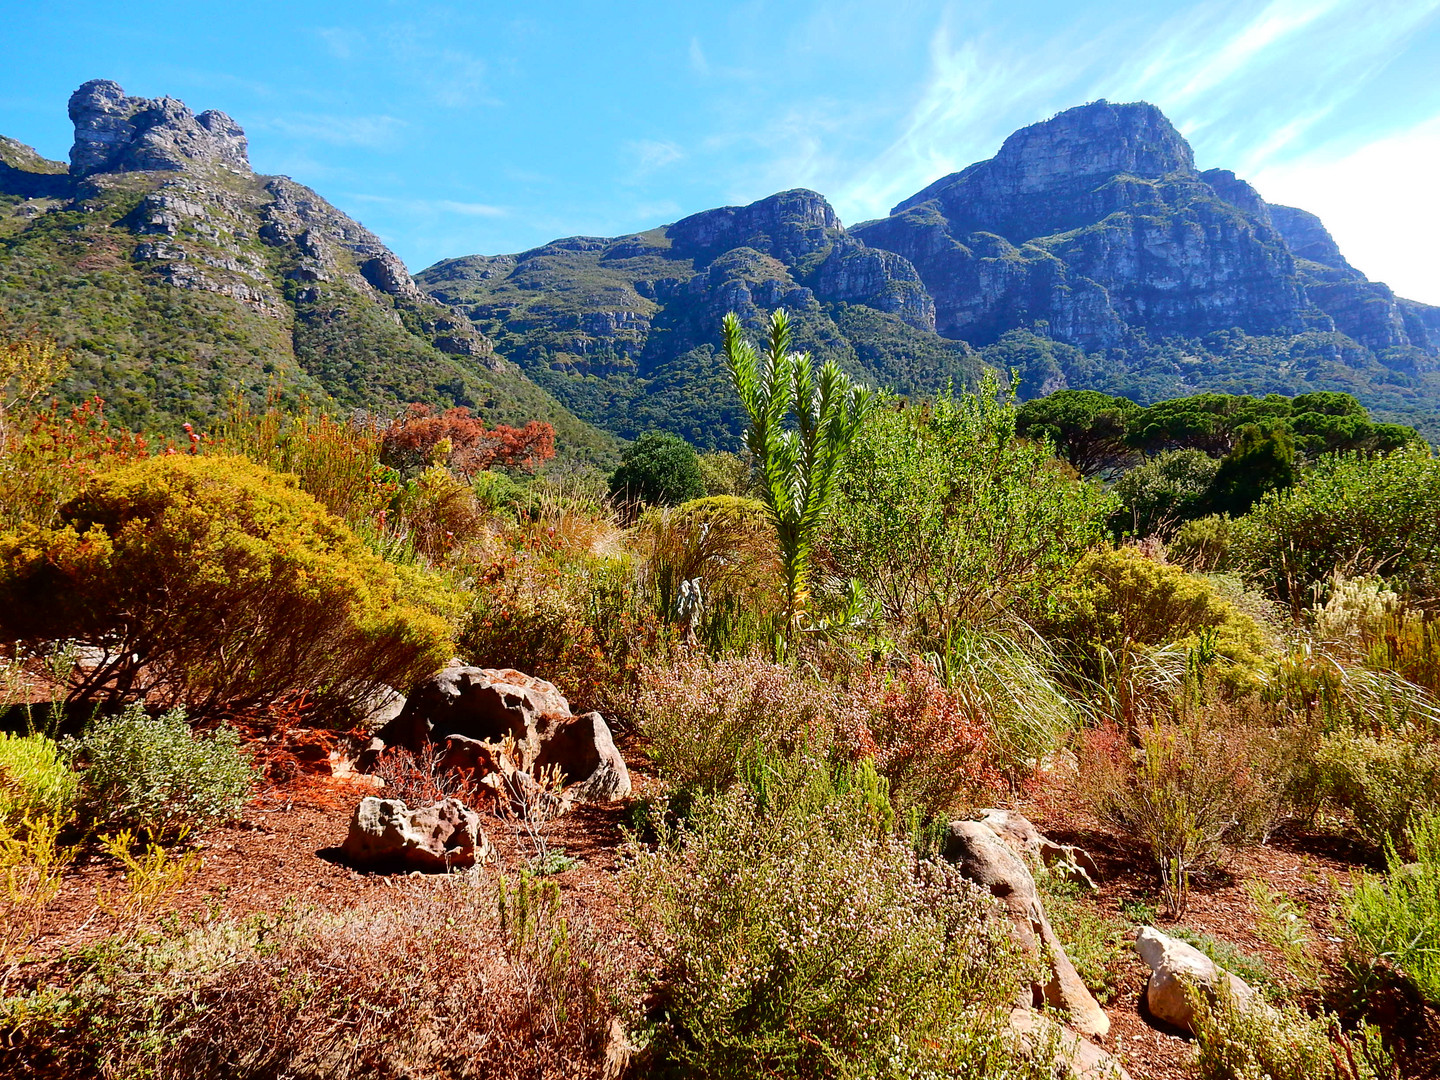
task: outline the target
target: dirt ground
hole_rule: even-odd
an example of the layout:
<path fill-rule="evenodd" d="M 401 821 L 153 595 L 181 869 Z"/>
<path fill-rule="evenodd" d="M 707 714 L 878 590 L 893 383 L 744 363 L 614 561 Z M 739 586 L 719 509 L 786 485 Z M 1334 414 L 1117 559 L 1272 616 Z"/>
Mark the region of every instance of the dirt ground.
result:
<path fill-rule="evenodd" d="M 202 869 L 166 902 L 167 918 L 192 919 L 214 910 L 231 916 L 273 911 L 295 904 L 336 911 L 435 887 L 434 876 L 358 872 L 337 858 L 355 803 L 377 790 L 371 778 L 331 774 L 331 763 L 313 759 L 285 783 L 271 783 L 247 805 L 242 820 L 212 831 L 204 838 Z M 1311 936 L 1330 964 L 1335 960 L 1329 920 L 1340 888 L 1359 867 L 1350 852 L 1312 837 L 1279 837 L 1263 846 L 1236 851 L 1224 871 L 1194 885 L 1184 925 L 1227 941 L 1278 966 L 1280 955 L 1255 933 L 1256 913 L 1244 883 L 1253 878 L 1302 905 L 1311 919 Z M 547 826 L 548 842 L 579 862 L 556 877 L 568 908 L 580 912 L 596 937 L 618 952 L 632 953 L 635 937 L 619 907 L 618 857 L 627 804 L 580 806 Z M 1100 889 L 1086 901 L 1117 917 L 1129 903 L 1155 904 L 1154 883 L 1143 861 L 1117 844 L 1084 813 L 1066 782 L 1052 781 L 1008 805 L 1026 814 L 1053 840 L 1081 845 L 1101 867 Z M 1182 1034 L 1146 1020 L 1142 1004 L 1147 967 L 1130 953 L 1116 997 L 1105 1006 L 1113 1027 L 1101 1044 L 1120 1059 L 1135 1080 L 1171 1080 L 1192 1075 L 1193 1046 Z M 97 895 L 120 888 L 123 873 L 114 860 L 91 851 L 76 861 L 46 919 L 38 953 L 41 962 L 117 932 L 120 924 L 97 905 Z M 477 872 L 494 882 L 506 868 L 519 867 L 529 850 L 510 824 L 488 816 L 482 826 L 499 853 L 496 861 Z M 636 770 L 637 796 L 655 791 L 657 782 Z"/>

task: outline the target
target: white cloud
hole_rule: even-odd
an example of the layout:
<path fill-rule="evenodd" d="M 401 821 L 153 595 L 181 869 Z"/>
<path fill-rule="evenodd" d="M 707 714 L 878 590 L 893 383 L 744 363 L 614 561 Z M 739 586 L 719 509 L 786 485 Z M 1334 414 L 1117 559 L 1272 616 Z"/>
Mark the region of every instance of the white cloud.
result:
<path fill-rule="evenodd" d="M 468 217 L 505 217 L 510 212 L 505 208 L 488 204 L 438 199 L 411 199 L 362 193 L 352 193 L 345 196 L 347 200 L 384 206 L 403 213 L 428 216 L 445 215 L 458 215 Z"/>
<path fill-rule="evenodd" d="M 395 145 L 401 132 L 407 125 L 405 121 L 388 115 L 360 116 L 344 116 L 321 114 L 297 114 L 264 120 L 255 126 L 261 130 L 275 131 L 293 137 L 322 142 L 337 146 L 353 146 L 381 149 Z"/>
<path fill-rule="evenodd" d="M 686 155 L 683 149 L 674 142 L 669 141 L 644 139 L 632 141 L 625 145 L 635 158 L 635 179 L 643 178 L 659 169 L 684 159 Z"/>
<path fill-rule="evenodd" d="M 1319 215 L 1349 261 L 1373 279 L 1386 281 L 1400 296 L 1440 305 L 1440 218 L 1434 209 L 1436 176 L 1440 174 L 1440 118 L 1439 114 L 1420 125 L 1344 151 L 1322 150 L 1262 169 L 1251 179 L 1266 201 L 1299 207 Z"/>

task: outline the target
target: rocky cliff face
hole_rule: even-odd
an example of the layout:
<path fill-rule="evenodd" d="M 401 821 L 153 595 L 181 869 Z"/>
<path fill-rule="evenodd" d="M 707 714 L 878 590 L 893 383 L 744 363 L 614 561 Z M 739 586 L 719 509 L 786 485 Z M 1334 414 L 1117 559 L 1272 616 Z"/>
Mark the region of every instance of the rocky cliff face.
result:
<path fill-rule="evenodd" d="M 868 382 L 920 391 L 935 389 L 951 377 L 964 384 L 977 370 L 969 346 L 944 340 L 935 332 L 935 305 L 914 266 L 902 255 L 869 247 L 848 234 L 827 201 L 814 191 L 796 188 L 744 206 L 705 211 L 648 233 L 613 239 L 573 236 L 518 255 L 446 260 L 416 276 L 425 291 L 463 312 L 497 342 L 497 348 L 586 418 L 631 437 L 655 425 L 677 431 L 703 446 L 730 445 L 742 422 L 713 351 L 721 318 L 731 310 L 757 330 L 773 309 L 786 308 L 796 320 L 801 347 L 838 360 Z"/>
<path fill-rule="evenodd" d="M 69 100 L 69 116 L 75 127 L 75 141 L 70 154 L 71 173 L 79 177 L 101 172 L 164 170 L 172 171 L 206 165 L 224 167 L 247 175 L 250 171 L 247 143 L 243 130 L 228 115 L 211 109 L 196 116 L 183 102 L 172 98 L 149 99 L 127 96 L 118 84 L 109 80 L 91 80 L 76 90 Z"/>
<path fill-rule="evenodd" d="M 129 97 L 116 82 L 97 80 L 81 85 L 68 102 L 75 133 L 68 169 L 11 140 L 0 141 L 0 273 L 0 324 L 36 325 L 76 351 L 75 394 L 101 391 L 120 420 L 147 425 L 181 419 L 203 422 L 236 388 L 261 398 L 277 379 L 290 392 L 358 408 L 384 408 L 412 400 L 475 406 L 498 420 L 545 419 L 555 423 L 561 442 L 605 457 L 614 442 L 587 427 L 495 354 L 491 344 L 464 316 L 421 293 L 403 264 L 380 239 L 311 190 L 285 177 L 259 177 L 250 170 L 245 133 L 220 111 L 195 114 L 179 100 Z M 44 298 L 59 293 L 68 299 L 60 311 Z"/>

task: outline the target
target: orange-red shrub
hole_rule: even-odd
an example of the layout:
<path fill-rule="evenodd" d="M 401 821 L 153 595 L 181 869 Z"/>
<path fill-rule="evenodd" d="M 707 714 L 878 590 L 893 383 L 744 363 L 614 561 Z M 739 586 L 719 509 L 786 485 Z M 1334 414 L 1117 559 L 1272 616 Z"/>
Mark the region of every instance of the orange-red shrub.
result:
<path fill-rule="evenodd" d="M 455 407 L 438 414 L 427 404 L 411 404 L 403 417 L 383 433 L 382 458 L 386 463 L 410 474 L 426 465 L 441 442 L 448 439 L 450 448 L 445 464 L 455 473 L 467 478 L 478 472 L 494 468 L 522 468 L 532 470 L 555 455 L 554 428 L 547 423 L 533 420 L 520 429 L 503 424 L 488 429 L 482 419 L 472 416 L 466 407 Z"/>

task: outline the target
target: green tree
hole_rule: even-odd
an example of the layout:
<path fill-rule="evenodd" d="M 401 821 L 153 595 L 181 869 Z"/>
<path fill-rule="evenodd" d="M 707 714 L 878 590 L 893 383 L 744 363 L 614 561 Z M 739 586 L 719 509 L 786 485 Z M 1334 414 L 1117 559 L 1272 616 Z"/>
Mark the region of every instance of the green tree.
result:
<path fill-rule="evenodd" d="M 1263 494 L 1290 486 L 1294 479 L 1295 443 L 1288 427 L 1281 422 L 1274 421 L 1267 423 L 1246 425 L 1238 430 L 1236 445 L 1221 462 L 1210 490 L 1208 501 L 1212 512 L 1236 515 L 1245 514 Z"/>
<path fill-rule="evenodd" d="M 704 475 L 696 451 L 683 438 L 666 432 L 652 431 L 643 435 L 623 452 L 620 464 L 610 478 L 609 487 L 611 496 L 629 503 L 639 502 L 648 505 L 675 505 L 703 496 L 706 492 Z"/>
<path fill-rule="evenodd" d="M 853 385 L 832 359 L 815 372 L 809 353 L 790 352 L 791 326 L 787 314 L 781 309 L 771 316 L 767 350 L 763 357 L 745 335 L 739 318 L 732 311 L 723 319 L 723 347 L 729 373 L 751 422 L 746 432 L 746 445 L 760 468 L 760 496 L 774 520 L 786 588 L 786 626 L 792 631 L 809 602 L 809 575 L 816 536 L 827 511 L 843 457 L 874 399 L 870 391 Z"/>
<path fill-rule="evenodd" d="M 1026 438 L 1047 439 L 1064 458 L 1084 477 L 1126 466 L 1136 458 L 1136 451 L 1125 443 L 1129 419 L 1141 409 L 1129 399 L 1090 390 L 1062 390 L 1045 397 L 1026 402 L 1019 408 L 1017 416 L 1017 433 Z"/>

